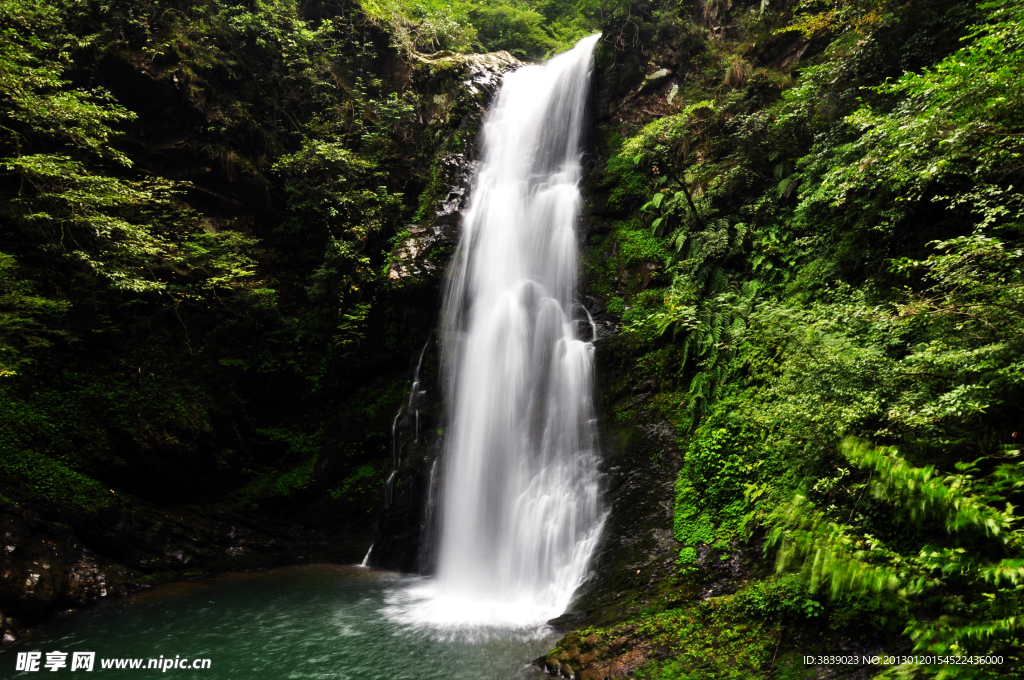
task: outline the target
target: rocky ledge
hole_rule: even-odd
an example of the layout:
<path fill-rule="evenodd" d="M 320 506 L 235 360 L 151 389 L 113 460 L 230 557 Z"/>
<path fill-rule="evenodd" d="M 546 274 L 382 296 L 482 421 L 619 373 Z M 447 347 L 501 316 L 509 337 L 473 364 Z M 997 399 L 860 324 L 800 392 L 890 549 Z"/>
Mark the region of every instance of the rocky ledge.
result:
<path fill-rule="evenodd" d="M 448 135 L 431 166 L 428 188 L 421 202 L 420 223 L 408 225 L 390 255 L 388 276 L 391 286 L 396 289 L 437 286 L 459 240 L 461 215 L 467 205 L 476 167 L 476 137 L 490 101 L 500 85 L 503 75 L 524 65 L 505 51 L 487 54 L 460 55 L 447 53 L 416 57 L 413 78 L 419 90 L 433 93 L 421 115 L 431 134 L 441 133 Z"/>

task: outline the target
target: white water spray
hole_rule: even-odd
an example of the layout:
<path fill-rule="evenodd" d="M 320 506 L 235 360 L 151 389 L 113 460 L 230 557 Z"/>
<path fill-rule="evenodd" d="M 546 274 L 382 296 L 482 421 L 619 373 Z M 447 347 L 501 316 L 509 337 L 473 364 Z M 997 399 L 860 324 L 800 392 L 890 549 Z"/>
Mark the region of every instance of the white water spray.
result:
<path fill-rule="evenodd" d="M 543 66 L 527 66 L 506 76 L 484 126 L 482 165 L 463 224 L 464 231 L 449 272 L 442 318 L 442 366 L 450 415 L 441 504 L 440 545 L 436 578 L 391 612 L 410 622 L 450 625 L 534 626 L 562 613 L 582 580 L 602 525 L 597 467 L 595 419 L 592 398 L 593 351 L 591 322 L 574 323 L 578 252 L 577 222 L 580 212 L 581 140 L 593 51 L 599 36 L 591 36 Z M 576 326 L 586 327 L 586 341 L 580 338 Z"/>

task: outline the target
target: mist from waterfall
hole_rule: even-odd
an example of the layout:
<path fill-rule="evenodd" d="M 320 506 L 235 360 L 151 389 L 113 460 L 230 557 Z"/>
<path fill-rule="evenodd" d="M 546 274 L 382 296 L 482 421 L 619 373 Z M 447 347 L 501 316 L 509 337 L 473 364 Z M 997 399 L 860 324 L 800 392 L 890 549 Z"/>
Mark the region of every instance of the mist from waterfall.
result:
<path fill-rule="evenodd" d="M 594 48 L 599 37 L 594 35 L 543 65 L 527 66 L 507 75 L 484 122 L 481 166 L 463 224 L 463 234 L 448 273 L 442 316 L 442 366 L 448 411 L 447 450 L 442 461 L 439 548 L 436 576 L 416 591 L 393 600 L 394 614 L 403 620 L 441 625 L 531 626 L 563 613 L 584 577 L 603 522 L 597 467 L 592 328 L 576 300 L 580 204 L 581 142 Z"/>

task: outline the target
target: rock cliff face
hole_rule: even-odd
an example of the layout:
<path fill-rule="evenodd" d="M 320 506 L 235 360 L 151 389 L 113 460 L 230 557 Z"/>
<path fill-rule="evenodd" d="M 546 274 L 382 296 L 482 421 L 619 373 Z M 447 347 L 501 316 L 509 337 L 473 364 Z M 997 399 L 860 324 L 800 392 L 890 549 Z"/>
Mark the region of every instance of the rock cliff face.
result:
<path fill-rule="evenodd" d="M 162 508 L 137 499 L 127 499 L 92 513 L 70 516 L 56 505 L 33 501 L 18 503 L 0 515 L 0 607 L 5 627 L 3 634 L 13 639 L 24 626 L 38 624 L 55 611 L 88 605 L 100 599 L 116 597 L 177 578 L 197 578 L 221 571 L 249 569 L 318 561 L 350 561 L 363 542 L 353 543 L 344 533 L 316 526 L 308 521 L 281 521 L 254 513 L 247 514 L 216 507 Z"/>
<path fill-rule="evenodd" d="M 427 105 L 422 115 L 429 129 L 455 129 L 453 143 L 435 156 L 430 186 L 421 200 L 421 223 L 408 225 L 398 244 L 391 253 L 388 279 L 395 290 L 420 287 L 435 287 L 440 282 L 459 237 L 461 214 L 467 205 L 476 167 L 476 138 L 488 103 L 498 89 L 503 74 L 523 64 L 505 51 L 482 55 L 443 54 L 434 57 L 418 56 L 412 75 L 417 85 L 435 94 L 426 98 Z"/>

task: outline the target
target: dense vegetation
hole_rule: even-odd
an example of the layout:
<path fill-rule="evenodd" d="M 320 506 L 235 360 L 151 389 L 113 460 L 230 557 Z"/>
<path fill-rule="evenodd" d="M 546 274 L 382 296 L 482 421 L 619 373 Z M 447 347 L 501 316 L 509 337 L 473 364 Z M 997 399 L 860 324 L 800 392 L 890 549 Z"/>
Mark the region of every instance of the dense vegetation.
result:
<path fill-rule="evenodd" d="M 351 7 L 301 7 L 299 2 L 107 3 L 16 0 L 0 6 L 0 366 L 0 469 L 8 494 L 44 495 L 79 511 L 112 501 L 109 486 L 163 503 L 228 499 L 242 507 L 306 488 L 324 438 L 337 439 L 356 482 L 346 484 L 341 506 L 360 490 L 363 515 L 375 505 L 386 462 L 388 410 L 400 399 L 411 355 L 426 335 L 422 310 L 394 305 L 386 288 L 386 260 L 392 241 L 417 210 L 420 191 L 430 182 L 434 148 L 453 144 L 443 122 L 421 127 L 407 65 L 391 50 L 391 37 Z M 333 424 L 338 418 L 367 425 L 339 432 Z M 371 327 L 378 340 L 359 345 Z"/>
<path fill-rule="evenodd" d="M 839 635 L 861 637 L 866 648 L 902 634 L 915 654 L 1003 655 L 1005 665 L 985 668 L 906 664 L 885 670 L 885 676 L 1012 677 L 1020 663 L 1024 548 L 1018 512 L 1024 477 L 1018 434 L 1022 421 L 1022 169 L 1024 4 L 1010 0 L 984 3 L 847 0 L 836 2 L 707 3 L 695 9 L 643 2 L 605 24 L 605 40 L 638 40 L 647 74 L 676 60 L 684 74 L 657 94 L 633 90 L 602 131 L 608 162 L 594 189 L 606 230 L 589 238 L 590 287 L 624 323 L 619 356 L 631 385 L 654 379 L 660 390 L 649 400 L 619 399 L 614 406 L 618 420 L 668 420 L 676 425 L 684 461 L 676 483 L 675 537 L 683 546 L 677 563 L 699 580 L 707 545 L 724 559 L 740 545 L 760 545 L 779 570 L 752 581 L 719 610 L 685 609 L 681 617 L 706 622 L 661 644 L 690 651 L 678 660 L 651 663 L 641 677 L 748 677 L 778 663 L 763 636 L 782 640 L 782 629 L 813 631 L 823 618 Z M 626 78 L 635 49 L 621 42 L 602 53 L 606 89 Z M 719 625 L 748 640 L 750 645 L 720 653 Z M 665 631 L 656 616 L 647 623 L 655 639 Z M 790 573 L 800 574 L 803 591 L 792 588 Z"/>
<path fill-rule="evenodd" d="M 505 49 L 521 59 L 541 59 L 599 28 L 597 168 L 588 181 L 591 221 L 585 257 L 586 291 L 621 323 L 602 399 L 618 423 L 671 422 L 684 459 L 675 486 L 674 538 L 680 543 L 662 604 L 572 635 L 566 644 L 618 655 L 623 644 L 661 650 L 634 673 L 641 678 L 799 677 L 800 654 L 849 650 L 948 655 L 1002 655 L 1002 666 L 900 665 L 883 670 L 892 677 L 1012 677 L 1021 663 L 1024 548 L 1019 513 L 1024 477 L 1020 446 L 1024 397 L 1024 206 L 1024 2 L 939 0 L 467 1 L 306 2 L 6 0 L 0 17 L 0 508 L 43 499 L 80 515 L 114 503 L 118 493 L 163 504 L 214 502 L 245 510 L 287 510 L 297 497 L 318 498 L 366 532 L 391 461 L 387 432 L 416 357 L 430 330 L 431 295 L 397 291 L 387 285 L 388 254 L 444 187 L 439 158 L 465 149 L 473 130 L 458 130 L 459 116 L 424 121 L 432 96 L 416 85 L 414 69 L 438 78 L 444 56 Z M 744 548 L 761 558 L 728 592 L 700 599 L 708 565 Z M 328 488 L 314 489 L 315 465 L 329 447 L 343 462 Z"/>
<path fill-rule="evenodd" d="M 522 59 L 533 59 L 569 48 L 581 38 L 595 33 L 607 4 L 596 0 L 494 0 L 445 2 L 440 0 L 371 0 L 362 4 L 369 16 L 387 25 L 395 43 L 405 50 L 430 53 L 440 51 L 477 51 L 488 52 L 505 50 Z"/>
<path fill-rule="evenodd" d="M 211 515 L 237 522 L 295 521 L 320 533 L 305 536 L 301 527 L 280 530 L 297 540 L 291 557 L 270 555 L 282 541 L 270 538 L 248 567 L 319 553 L 321 559 L 359 559 L 371 540 L 383 482 L 392 469 L 390 430 L 419 351 L 430 334 L 435 294 L 428 288 L 396 290 L 388 278 L 393 249 L 407 234 L 403 225 L 426 218 L 452 180 L 453 161 L 470 154 L 484 92 L 461 84 L 469 75 L 460 55 L 424 57 L 403 39 L 402 29 L 423 24 L 412 6 L 384 9 L 341 2 L 91 2 L 87 0 L 13 0 L 0 5 L 0 518 L 17 552 L 0 555 L 0 637 L 8 632 L 7 615 L 31 624 L 59 606 L 77 606 L 99 595 L 74 589 L 73 583 L 134 582 L 205 572 L 226 553 L 208 538 L 233 528 L 208 524 Z M 515 5 L 530 33 L 525 37 L 495 27 L 493 37 L 518 54 L 539 56 L 556 48 L 558 31 L 583 31 L 579 22 L 553 29 L 567 7 L 551 4 L 536 12 Z M 53 583 L 33 591 L 22 572 L 41 559 L 53 560 Z M 95 550 L 105 561 L 94 563 L 82 550 Z M 187 529 L 165 532 L 164 521 Z M 251 552 L 234 545 L 233 557 Z"/>

